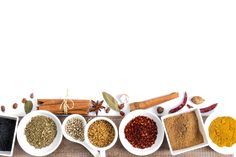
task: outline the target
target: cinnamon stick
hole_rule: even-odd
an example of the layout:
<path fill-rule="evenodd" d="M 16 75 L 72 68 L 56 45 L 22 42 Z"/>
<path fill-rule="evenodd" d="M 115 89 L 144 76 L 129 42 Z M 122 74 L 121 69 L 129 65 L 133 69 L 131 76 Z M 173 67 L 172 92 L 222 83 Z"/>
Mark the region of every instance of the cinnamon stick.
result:
<path fill-rule="evenodd" d="M 42 105 L 38 106 L 38 109 L 41 110 L 46 110 L 54 113 L 55 112 L 59 111 L 63 111 L 63 106 L 61 109 L 61 104 L 56 104 L 54 105 Z M 85 110 L 89 109 L 90 105 L 91 104 L 82 104 L 74 103 L 74 107 L 71 109 L 67 109 L 70 110 Z M 68 105 L 72 107 L 72 105 L 70 104 Z"/>
<path fill-rule="evenodd" d="M 172 93 L 171 93 L 167 95 L 159 97 L 144 101 L 140 102 L 135 102 L 130 104 L 130 110 L 132 111 L 138 109 L 144 109 L 149 108 L 154 106 L 165 102 L 176 98 L 179 97 L 179 93 L 178 92 L 174 92 Z"/>
<path fill-rule="evenodd" d="M 73 111 L 68 111 L 68 114 L 77 114 L 84 115 L 88 115 L 88 112 L 90 111 L 82 110 L 75 110 Z M 55 112 L 55 114 L 65 114 L 63 111 L 61 112 Z"/>
<path fill-rule="evenodd" d="M 38 104 L 43 105 L 50 105 L 61 104 L 63 101 L 63 99 L 39 99 L 37 100 Z M 88 103 L 91 101 L 89 100 L 85 100 L 71 99 L 74 103 Z M 69 99 L 68 102 L 71 102 Z"/>

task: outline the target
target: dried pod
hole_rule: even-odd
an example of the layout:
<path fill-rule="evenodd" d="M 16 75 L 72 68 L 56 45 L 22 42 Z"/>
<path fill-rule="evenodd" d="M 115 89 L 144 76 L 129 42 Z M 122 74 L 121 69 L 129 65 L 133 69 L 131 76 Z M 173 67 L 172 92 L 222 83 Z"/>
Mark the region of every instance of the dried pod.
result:
<path fill-rule="evenodd" d="M 118 107 L 119 109 L 123 109 L 124 107 L 124 103 L 120 104 Z"/>
<path fill-rule="evenodd" d="M 123 116 L 125 116 L 125 113 L 122 111 L 120 111 L 120 115 Z"/>
<path fill-rule="evenodd" d="M 17 102 L 16 104 L 15 102 L 12 107 L 14 108 L 12 109 L 16 109 L 18 106 Z"/>
<path fill-rule="evenodd" d="M 162 107 L 157 107 L 157 113 L 161 114 L 162 113 L 164 112 L 164 108 Z"/>
<path fill-rule="evenodd" d="M 105 112 L 108 113 L 109 113 L 110 109 L 109 107 L 107 108 L 106 108 Z"/>
<path fill-rule="evenodd" d="M 1 106 L 1 111 L 4 112 L 5 112 L 5 106 Z"/>
<path fill-rule="evenodd" d="M 193 96 L 191 100 L 194 104 L 198 104 L 196 105 L 201 104 L 205 101 L 202 97 L 198 96 L 194 96 L 194 98 Z"/>

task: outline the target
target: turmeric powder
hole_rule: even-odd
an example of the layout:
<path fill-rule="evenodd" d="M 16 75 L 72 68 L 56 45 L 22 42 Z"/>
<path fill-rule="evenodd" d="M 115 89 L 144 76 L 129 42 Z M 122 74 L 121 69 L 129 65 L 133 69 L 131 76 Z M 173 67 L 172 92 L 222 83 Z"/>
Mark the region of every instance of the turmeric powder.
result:
<path fill-rule="evenodd" d="M 208 129 L 209 133 L 209 135 L 211 139 L 214 143 L 220 147 L 227 146 L 225 147 L 230 147 L 236 143 L 236 121 L 234 118 L 227 116 L 222 116 L 224 117 L 219 117 L 213 120 L 210 125 Z"/>

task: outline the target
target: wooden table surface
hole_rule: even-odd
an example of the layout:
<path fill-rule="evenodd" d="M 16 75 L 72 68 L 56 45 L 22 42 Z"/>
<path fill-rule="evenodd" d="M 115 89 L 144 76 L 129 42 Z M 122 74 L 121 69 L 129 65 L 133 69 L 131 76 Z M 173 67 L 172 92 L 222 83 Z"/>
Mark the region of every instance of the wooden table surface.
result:
<path fill-rule="evenodd" d="M 82 146 L 78 144 L 70 142 L 64 138 L 63 138 L 62 142 L 57 150 L 53 153 L 47 156 L 54 157 L 78 157 L 76 156 L 83 157 L 91 157 L 92 155 Z M 209 147 L 205 147 L 200 149 L 175 156 L 178 157 L 190 157 L 188 156 L 195 157 L 233 157 L 233 155 L 222 155 L 214 151 Z M 136 156 L 132 154 L 127 151 L 126 150 L 122 145 L 119 139 L 118 140 L 116 144 L 116 145 L 111 148 L 111 149 L 107 151 L 107 157 L 134 157 Z M 163 157 L 167 157 L 171 156 L 168 145 L 166 139 L 164 139 L 164 141 L 162 145 L 159 150 L 152 154 L 145 157 L 155 157 L 159 156 Z M 13 157 L 30 157 L 30 155 L 29 155 L 22 150 L 17 142 L 16 143 L 16 144 Z M 118 127 L 121 120 L 121 117 L 108 117 L 111 119 L 115 122 Z M 64 117 L 60 117 L 60 118 L 63 122 Z M 88 117 L 85 119 L 89 119 Z"/>

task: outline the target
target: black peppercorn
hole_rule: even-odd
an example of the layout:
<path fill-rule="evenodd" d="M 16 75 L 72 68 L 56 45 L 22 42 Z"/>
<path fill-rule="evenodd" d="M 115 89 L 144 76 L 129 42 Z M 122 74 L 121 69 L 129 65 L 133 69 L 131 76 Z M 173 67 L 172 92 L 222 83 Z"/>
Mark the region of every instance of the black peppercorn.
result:
<path fill-rule="evenodd" d="M 160 114 L 164 112 L 164 108 L 162 107 L 157 107 L 157 112 Z"/>

